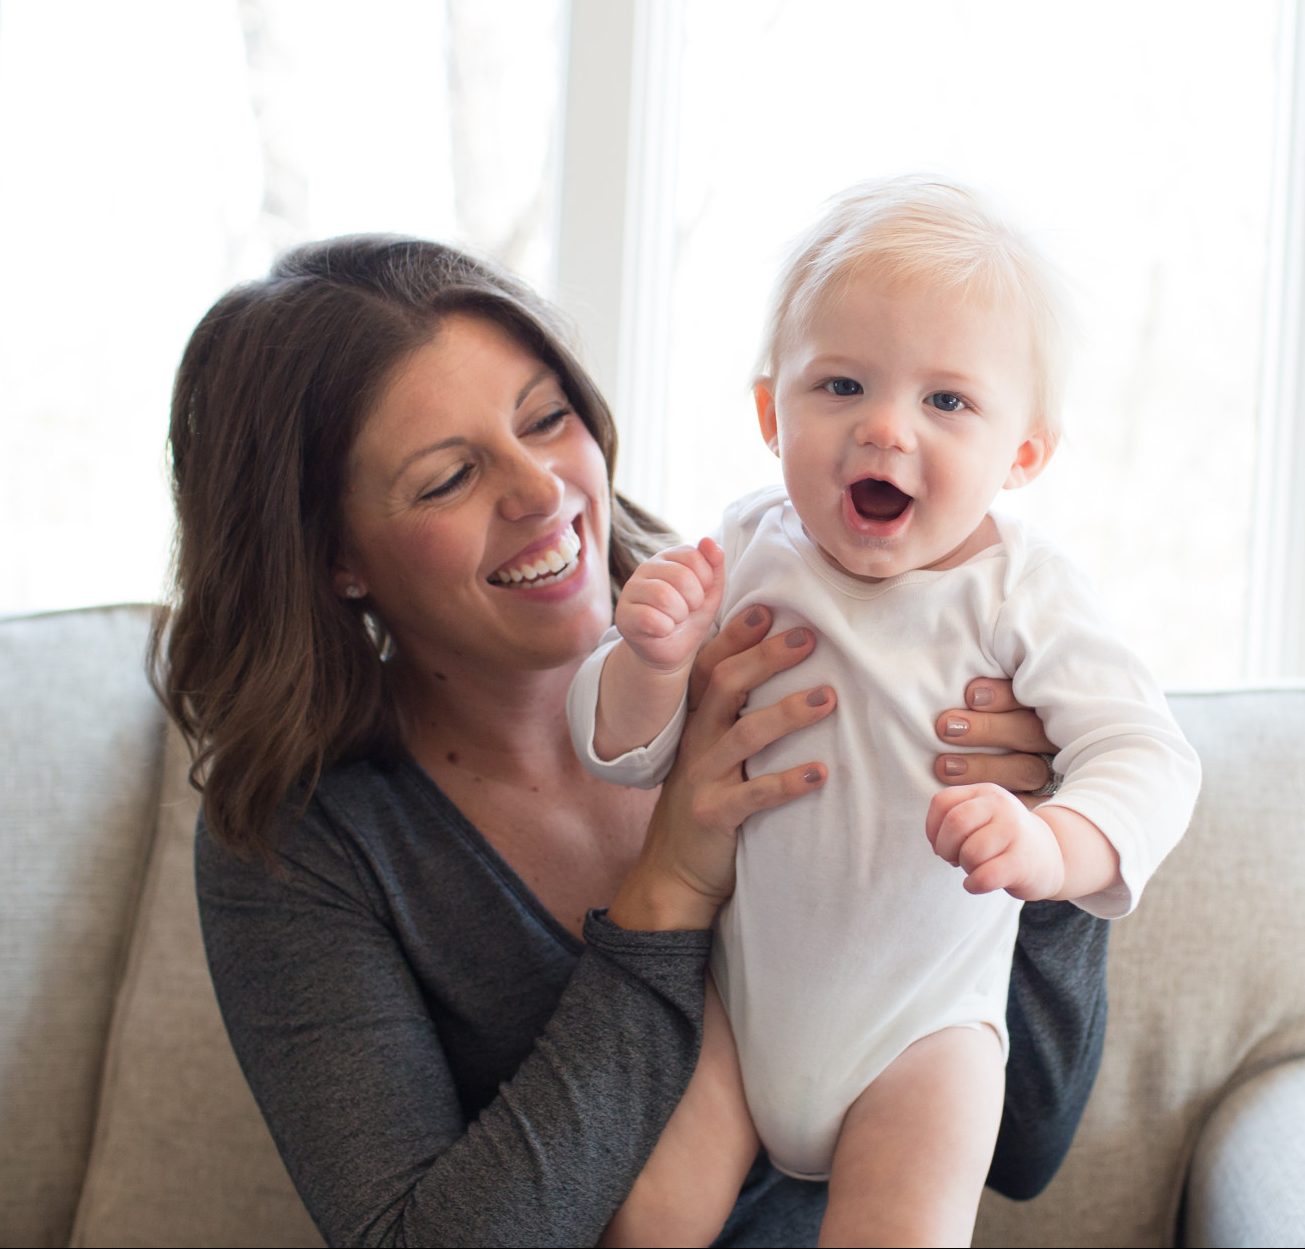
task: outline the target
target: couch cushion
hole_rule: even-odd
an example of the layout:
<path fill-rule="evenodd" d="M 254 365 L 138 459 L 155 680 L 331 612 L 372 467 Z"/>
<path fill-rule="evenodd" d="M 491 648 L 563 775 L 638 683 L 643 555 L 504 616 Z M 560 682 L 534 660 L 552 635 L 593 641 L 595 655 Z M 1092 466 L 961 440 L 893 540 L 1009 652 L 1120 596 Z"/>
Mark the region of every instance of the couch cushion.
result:
<path fill-rule="evenodd" d="M 197 797 L 186 781 L 188 758 L 176 729 L 169 733 L 156 838 L 141 899 L 140 916 L 114 1018 L 95 1140 L 72 1244 L 79 1246 L 314 1246 L 323 1243 L 295 1193 L 230 1048 L 208 974 L 202 946 L 193 877 L 193 845 Z"/>
<path fill-rule="evenodd" d="M 105 1040 L 154 821 L 165 719 L 144 678 L 143 656 L 151 609 L 136 605 L 0 620 L 0 665 L 5 694 L 0 700 L 0 949 L 0 1244 L 37 1246 L 66 1244 L 86 1161 Z"/>
<path fill-rule="evenodd" d="M 1043 1195 L 1023 1207 L 986 1193 L 974 1244 L 995 1246 L 1100 1245 L 1160 1246 L 1173 1244 L 1186 1171 L 1201 1127 L 1228 1087 L 1269 1066 L 1305 1053 L 1305 978 L 1299 968 L 1305 944 L 1305 776 L 1305 691 L 1305 687 L 1178 695 L 1171 699 L 1176 715 L 1204 763 L 1203 789 L 1190 831 L 1151 883 L 1136 913 L 1117 923 L 1112 934 L 1109 975 L 1110 1011 L 1102 1070 L 1075 1143 L 1060 1173 Z"/>
<path fill-rule="evenodd" d="M 1273 1066 L 1234 1089 L 1220 1104 L 1202 1130 L 1187 1187 L 1183 1244 L 1194 1249 L 1301 1245 L 1305 1239 L 1305 1071 L 1305 1059 Z"/>

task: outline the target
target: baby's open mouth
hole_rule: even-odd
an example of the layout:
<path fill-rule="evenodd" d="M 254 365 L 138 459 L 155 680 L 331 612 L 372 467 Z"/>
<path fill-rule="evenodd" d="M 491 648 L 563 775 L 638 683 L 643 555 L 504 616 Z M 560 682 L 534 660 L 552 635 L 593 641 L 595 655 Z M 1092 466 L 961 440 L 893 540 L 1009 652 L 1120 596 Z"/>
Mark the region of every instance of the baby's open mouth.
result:
<path fill-rule="evenodd" d="M 914 500 L 888 481 L 870 478 L 855 481 L 849 489 L 851 501 L 857 513 L 865 519 L 877 521 L 890 521 L 899 518 Z"/>

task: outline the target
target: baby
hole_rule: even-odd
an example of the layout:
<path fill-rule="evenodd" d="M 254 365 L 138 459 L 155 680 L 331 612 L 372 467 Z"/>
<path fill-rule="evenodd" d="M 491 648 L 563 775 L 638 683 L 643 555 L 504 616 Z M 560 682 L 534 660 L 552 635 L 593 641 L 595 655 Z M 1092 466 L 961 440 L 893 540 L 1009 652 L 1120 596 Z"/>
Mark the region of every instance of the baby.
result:
<path fill-rule="evenodd" d="M 829 782 L 808 799 L 749 818 L 740 838 L 735 895 L 720 914 L 711 970 L 728 1022 L 710 992 L 703 1055 L 686 1095 L 608 1236 L 623 1243 L 709 1243 L 719 1232 L 760 1139 L 775 1165 L 795 1178 L 831 1180 L 822 1244 L 968 1244 L 1002 1109 L 1009 971 L 1021 900 L 1063 898 L 1107 919 L 1129 913 L 1149 876 L 1187 828 L 1200 770 L 1148 671 L 1109 631 L 1080 576 L 1049 543 L 988 509 L 996 495 L 1035 480 L 1056 449 L 1062 349 L 1054 281 L 1033 249 L 965 189 L 932 180 L 898 179 L 853 187 L 800 242 L 779 283 L 755 399 L 763 439 L 780 460 L 785 486 L 762 490 L 727 509 L 720 541 L 672 549 L 643 564 L 621 592 L 613 638 L 584 665 L 570 692 L 576 749 L 598 775 L 628 784 L 658 784 L 673 760 L 694 654 L 721 620 L 757 602 L 773 608 L 775 630 L 809 625 L 819 639 L 811 660 L 756 690 L 751 705 L 765 705 L 823 681 L 841 700 L 836 716 L 760 752 L 748 766 L 752 776 L 822 759 Z M 931 769 L 933 716 L 975 675 L 1012 678 L 1015 695 L 1041 716 L 1065 781 L 1053 798 L 1034 809 L 987 783 L 940 790 Z"/>

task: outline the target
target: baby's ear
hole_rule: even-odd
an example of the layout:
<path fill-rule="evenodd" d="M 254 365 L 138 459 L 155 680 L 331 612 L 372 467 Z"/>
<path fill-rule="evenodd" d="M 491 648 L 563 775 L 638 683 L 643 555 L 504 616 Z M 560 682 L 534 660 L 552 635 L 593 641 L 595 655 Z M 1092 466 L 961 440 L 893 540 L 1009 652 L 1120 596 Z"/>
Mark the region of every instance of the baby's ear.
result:
<path fill-rule="evenodd" d="M 777 430 L 777 420 L 772 381 L 768 378 L 760 378 L 754 384 L 753 390 L 760 430 L 763 438 L 772 453 L 779 456 L 779 449 Z"/>
<path fill-rule="evenodd" d="M 1039 476 L 1053 455 L 1058 441 L 1058 436 L 1044 429 L 1030 434 L 1018 447 L 1003 486 L 1004 489 L 1015 489 L 1029 484 Z"/>

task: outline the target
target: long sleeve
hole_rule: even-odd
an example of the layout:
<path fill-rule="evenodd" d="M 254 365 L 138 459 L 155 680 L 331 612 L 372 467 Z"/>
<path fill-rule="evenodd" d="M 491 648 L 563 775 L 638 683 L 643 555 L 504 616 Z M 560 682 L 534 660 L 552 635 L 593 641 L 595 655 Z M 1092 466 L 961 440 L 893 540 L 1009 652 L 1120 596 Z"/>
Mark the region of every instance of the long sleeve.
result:
<path fill-rule="evenodd" d="M 600 644 L 579 669 L 569 688 L 567 710 L 573 748 L 585 768 L 594 775 L 610 783 L 652 789 L 664 780 L 674 762 L 679 739 L 687 713 L 687 697 L 682 700 L 674 716 L 652 741 L 645 746 L 633 749 L 612 760 L 600 760 L 593 747 L 602 667 L 612 648 L 619 639 L 619 634 L 614 626 L 606 632 Z"/>
<path fill-rule="evenodd" d="M 1200 762 L 1173 719 L 1161 689 L 1142 663 L 1108 626 L 1083 576 L 1055 554 L 1045 556 L 1036 548 L 1026 570 L 1010 593 L 997 623 L 994 645 L 997 659 L 1012 676 L 1014 693 L 1022 704 L 1036 709 L 1051 740 L 1059 745 L 1054 767 L 1066 777 L 1053 803 L 1078 812 L 1101 829 L 1119 854 L 1122 883 L 1117 888 L 1074 901 L 1091 913 L 1109 920 L 1133 910 L 1146 882 L 1188 827 L 1200 782 Z"/>
<path fill-rule="evenodd" d="M 234 860 L 200 830 L 196 860 L 202 918 L 212 974 L 234 1048 L 294 1181 L 323 1234 L 332 1244 L 577 1245 L 593 1243 L 640 1170 L 692 1072 L 699 1043 L 708 933 L 629 933 L 591 914 L 583 946 L 548 925 L 491 856 L 429 853 L 432 829 L 421 829 L 412 848 L 351 839 L 340 831 L 345 810 L 326 811 L 318 801 L 286 839 L 274 870 Z M 405 876 L 414 862 L 431 868 L 419 878 Z M 397 812 L 373 811 L 381 830 Z"/>

